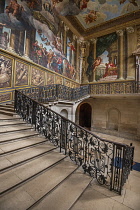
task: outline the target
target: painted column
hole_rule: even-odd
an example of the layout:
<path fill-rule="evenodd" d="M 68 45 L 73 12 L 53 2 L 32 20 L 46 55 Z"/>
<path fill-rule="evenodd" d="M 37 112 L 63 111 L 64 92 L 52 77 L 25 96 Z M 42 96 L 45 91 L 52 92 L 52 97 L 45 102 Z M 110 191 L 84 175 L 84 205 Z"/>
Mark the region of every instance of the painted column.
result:
<path fill-rule="evenodd" d="M 5 1 L 4 0 L 0 0 L 0 14 L 3 13 L 4 13 L 5 5 Z M 2 34 L 3 26 L 1 24 L 0 29 L 0 34 Z"/>
<path fill-rule="evenodd" d="M 63 49 L 64 54 L 66 57 L 67 49 L 67 31 L 70 29 L 68 27 L 64 25 L 64 36 Z"/>
<path fill-rule="evenodd" d="M 96 48 L 97 38 L 93 38 L 95 39 L 92 39 L 93 45 L 93 49 L 94 47 L 93 52 L 93 58 L 95 62 L 96 56 Z M 93 82 L 96 82 L 95 75 L 96 77 L 96 71 L 94 71 L 93 74 Z"/>
<path fill-rule="evenodd" d="M 136 41 L 136 37 L 134 32 L 135 32 L 134 28 L 132 27 L 128 27 L 126 28 L 127 36 L 127 78 L 125 79 L 135 79 L 135 59 L 133 55 L 132 54 L 132 53 L 135 49 L 136 43 L 135 45 Z"/>
<path fill-rule="evenodd" d="M 25 31 L 20 31 L 19 38 L 19 43 L 18 50 L 20 55 L 23 55 L 24 53 L 24 43 L 25 35 Z"/>
<path fill-rule="evenodd" d="M 26 31 L 26 35 L 25 46 L 25 51 L 24 56 L 26 59 L 30 59 L 30 54 L 31 48 L 30 50 L 31 42 L 31 31 Z"/>
<path fill-rule="evenodd" d="M 85 81 L 84 76 L 85 78 L 86 66 L 86 41 L 81 41 L 80 46 L 80 81 L 81 83 L 85 82 L 84 79 Z"/>
<path fill-rule="evenodd" d="M 16 45 L 15 47 L 16 39 L 16 30 L 11 29 L 10 39 L 10 43 L 8 49 L 6 49 L 12 53 L 16 54 L 15 49 Z"/>
<path fill-rule="evenodd" d="M 80 43 L 79 39 L 77 39 L 77 43 L 76 54 L 76 81 L 79 82 L 80 80 Z"/>
<path fill-rule="evenodd" d="M 117 79 L 123 80 L 124 78 L 124 74 L 123 76 L 124 72 L 124 50 L 123 46 L 124 40 L 124 34 L 123 30 L 120 30 L 116 31 L 116 32 L 119 37 L 119 46 L 118 47 L 119 51 L 118 49 L 119 56 L 118 54 L 119 60 L 119 78 Z"/>

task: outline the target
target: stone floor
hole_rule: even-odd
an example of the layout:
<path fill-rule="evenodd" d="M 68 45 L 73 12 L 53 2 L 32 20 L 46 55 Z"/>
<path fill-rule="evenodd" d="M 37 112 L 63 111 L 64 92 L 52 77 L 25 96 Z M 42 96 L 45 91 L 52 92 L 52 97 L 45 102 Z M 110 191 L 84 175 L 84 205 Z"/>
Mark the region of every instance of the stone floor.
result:
<path fill-rule="evenodd" d="M 92 184 L 84 193 L 79 200 L 74 206 L 72 210 L 118 210 L 129 210 L 131 209 L 136 210 L 140 210 L 140 172 L 133 170 L 130 174 L 128 179 L 123 189 L 122 194 L 121 196 L 116 194 L 117 193 L 112 192 L 105 188 L 98 185 L 96 181 L 97 180 L 93 180 Z M 94 133 L 97 135 L 105 139 L 123 143 L 128 144 L 132 142 L 134 147 L 135 147 L 134 160 L 135 161 L 140 163 L 140 141 L 132 141 L 127 139 L 121 138 L 114 136 L 98 133 Z"/>

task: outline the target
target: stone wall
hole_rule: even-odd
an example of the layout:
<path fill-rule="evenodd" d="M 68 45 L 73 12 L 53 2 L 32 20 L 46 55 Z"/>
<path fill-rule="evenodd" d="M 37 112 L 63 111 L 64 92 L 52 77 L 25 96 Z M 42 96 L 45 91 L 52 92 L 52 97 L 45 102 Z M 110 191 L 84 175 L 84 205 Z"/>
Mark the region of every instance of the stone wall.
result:
<path fill-rule="evenodd" d="M 115 99 L 111 97 L 109 99 L 99 98 L 85 100 L 85 101 L 81 103 L 89 103 L 92 107 L 92 123 L 91 130 L 94 131 L 99 131 L 104 133 L 111 134 L 123 137 L 126 137 L 131 139 L 140 140 L 140 108 L 139 110 L 140 104 L 140 99 L 132 98 L 126 97 L 128 98 Z M 79 109 L 80 105 L 78 107 L 76 116 L 78 116 Z M 76 120 L 78 124 L 78 117 Z"/>

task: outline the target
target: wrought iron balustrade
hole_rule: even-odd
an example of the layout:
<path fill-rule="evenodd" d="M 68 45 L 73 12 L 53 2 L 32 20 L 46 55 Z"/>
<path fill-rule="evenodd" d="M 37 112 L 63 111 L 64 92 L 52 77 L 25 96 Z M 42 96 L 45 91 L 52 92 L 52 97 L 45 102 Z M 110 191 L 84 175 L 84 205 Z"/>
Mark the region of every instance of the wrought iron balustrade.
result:
<path fill-rule="evenodd" d="M 133 161 L 134 148 L 125 144 L 117 143 L 102 139 L 85 129 L 44 106 L 40 103 L 32 99 L 21 92 L 15 89 L 15 110 L 23 119 L 32 124 L 37 131 L 41 134 L 45 136 L 49 141 L 60 148 L 60 152 L 64 151 L 63 152 L 70 157 L 71 160 L 82 167 L 84 172 L 87 173 L 94 178 L 96 178 L 99 183 L 106 186 L 111 190 L 115 191 L 120 194 L 123 186 L 131 170 Z"/>
<path fill-rule="evenodd" d="M 38 101 L 42 103 L 45 103 L 49 101 L 64 100 L 69 100 L 71 101 L 80 99 L 84 97 L 85 96 L 89 95 L 89 87 L 88 85 L 82 86 L 78 88 L 71 88 L 63 85 L 55 84 L 54 85 L 40 86 L 31 88 L 27 88 L 20 91 L 33 99 Z"/>
<path fill-rule="evenodd" d="M 140 83 L 133 81 L 124 81 L 122 82 L 117 82 L 103 83 L 84 85 L 78 88 L 71 88 L 63 85 L 57 84 L 49 85 L 45 86 L 41 86 L 23 89 L 22 92 L 32 98 L 42 103 L 45 103 L 51 101 L 62 100 L 66 100 L 75 101 L 81 99 L 86 96 L 92 95 L 105 94 L 128 94 L 139 93 L 140 95 Z"/>
<path fill-rule="evenodd" d="M 120 82 L 112 82 L 108 83 L 90 84 L 90 94 L 127 94 L 140 93 L 140 84 L 139 82 L 131 81 L 124 81 Z"/>

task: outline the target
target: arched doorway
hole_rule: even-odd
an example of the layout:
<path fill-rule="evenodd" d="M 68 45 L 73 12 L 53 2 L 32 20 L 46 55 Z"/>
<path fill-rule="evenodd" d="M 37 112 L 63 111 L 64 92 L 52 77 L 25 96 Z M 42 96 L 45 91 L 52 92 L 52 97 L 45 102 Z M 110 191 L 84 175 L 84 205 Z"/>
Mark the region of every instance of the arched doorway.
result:
<path fill-rule="evenodd" d="M 87 103 L 85 103 L 80 106 L 79 115 L 79 125 L 83 127 L 85 127 L 89 129 L 91 128 L 91 116 L 92 110 L 91 106 Z"/>

